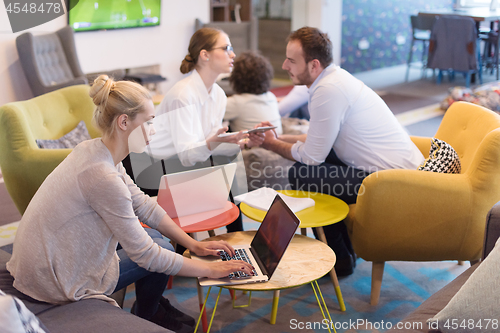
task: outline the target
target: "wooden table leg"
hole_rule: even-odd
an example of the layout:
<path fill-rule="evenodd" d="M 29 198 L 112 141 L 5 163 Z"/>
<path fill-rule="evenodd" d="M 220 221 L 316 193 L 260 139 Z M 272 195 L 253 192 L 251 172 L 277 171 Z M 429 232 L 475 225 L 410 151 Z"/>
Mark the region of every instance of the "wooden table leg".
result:
<path fill-rule="evenodd" d="M 271 316 L 270 323 L 274 325 L 276 322 L 278 307 L 280 292 L 279 290 L 275 290 L 274 292 L 273 299 Z"/>
<path fill-rule="evenodd" d="M 344 302 L 337 276 L 334 268 L 331 269 L 330 274 L 329 272 L 332 281 L 341 311 L 346 311 L 345 303 Z M 316 230 L 319 238 L 323 243 L 327 244 L 326 235 L 325 237 L 324 231 L 322 227 L 316 227 Z"/>
<path fill-rule="evenodd" d="M 301 235 L 306 236 L 307 236 L 307 228 L 301 228 Z"/>

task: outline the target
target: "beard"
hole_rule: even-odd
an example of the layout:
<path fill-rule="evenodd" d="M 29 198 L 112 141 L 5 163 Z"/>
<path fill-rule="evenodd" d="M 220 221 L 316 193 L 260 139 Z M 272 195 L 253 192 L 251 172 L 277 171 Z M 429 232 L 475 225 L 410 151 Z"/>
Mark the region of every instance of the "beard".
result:
<path fill-rule="evenodd" d="M 297 82 L 296 85 L 304 85 L 311 86 L 314 81 L 311 76 L 307 68 L 307 66 L 304 71 L 301 73 L 296 75 L 295 77 Z"/>

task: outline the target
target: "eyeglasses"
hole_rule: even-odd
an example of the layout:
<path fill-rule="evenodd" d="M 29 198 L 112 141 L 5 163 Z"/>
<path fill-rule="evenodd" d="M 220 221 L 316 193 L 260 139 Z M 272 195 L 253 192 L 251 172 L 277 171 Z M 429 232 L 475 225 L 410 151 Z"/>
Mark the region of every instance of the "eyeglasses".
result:
<path fill-rule="evenodd" d="M 213 48 L 211 50 L 217 49 L 221 49 L 225 51 L 229 54 L 229 53 L 234 52 L 233 49 L 232 45 L 227 45 L 225 46 Z"/>

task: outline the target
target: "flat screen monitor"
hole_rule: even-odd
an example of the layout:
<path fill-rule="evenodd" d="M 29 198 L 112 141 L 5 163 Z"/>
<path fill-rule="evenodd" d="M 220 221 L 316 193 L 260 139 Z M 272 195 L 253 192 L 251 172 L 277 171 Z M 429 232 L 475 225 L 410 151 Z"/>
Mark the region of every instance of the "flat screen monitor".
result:
<path fill-rule="evenodd" d="M 69 0 L 68 24 L 72 27 L 75 32 L 86 31 L 116 29 L 155 26 L 160 25 L 161 0 Z"/>

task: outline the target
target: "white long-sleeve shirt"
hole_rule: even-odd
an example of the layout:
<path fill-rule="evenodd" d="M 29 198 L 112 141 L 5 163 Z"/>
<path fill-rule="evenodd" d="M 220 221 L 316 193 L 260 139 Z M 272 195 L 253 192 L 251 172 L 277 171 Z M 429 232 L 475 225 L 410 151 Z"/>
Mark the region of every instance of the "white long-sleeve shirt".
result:
<path fill-rule="evenodd" d="M 288 115 L 295 110 L 307 103 L 309 98 L 309 94 L 307 86 L 303 85 L 298 85 L 293 87 L 291 91 L 278 103 L 280 115 L 284 117 Z"/>
<path fill-rule="evenodd" d="M 330 65 L 321 73 L 311 86 L 309 90 L 309 98 L 310 124 L 305 143 L 299 141 L 292 146 L 292 155 L 297 161 L 310 165 L 319 165 L 325 160 L 332 147 L 340 160 L 350 166 L 371 172 L 379 170 L 399 168 L 408 169 L 415 169 L 425 159 L 383 100 L 371 89 L 346 71 L 335 65 Z"/>
<path fill-rule="evenodd" d="M 68 156 L 45 180 L 32 199 L 23 216 L 16 235 L 12 257 L 6 267 L 14 278 L 14 288 L 38 300 L 56 304 L 88 298 L 98 298 L 113 301 L 104 295 L 110 295 L 115 289 L 119 276 L 119 260 L 116 250 L 118 241 L 130 258 L 140 266 L 150 271 L 171 274 L 175 274 L 181 269 L 183 262 L 182 256 L 161 247 L 155 243 L 144 230 L 139 220 L 156 229 L 166 212 L 139 189 L 126 173 L 121 163 L 115 166 L 111 154 L 99 137 L 79 144 Z"/>
<path fill-rule="evenodd" d="M 212 136 L 221 128 L 227 102 L 227 98 L 221 87 L 214 83 L 208 91 L 196 68 L 192 73 L 177 83 L 168 91 L 158 109 L 156 116 L 153 121 L 156 133 L 152 138 L 147 153 L 158 159 L 167 159 L 176 155 L 184 166 L 190 166 L 208 159 L 212 153 L 226 155 L 236 154 L 239 150 L 238 144 L 226 144 L 218 147 L 217 152 L 211 152 L 206 143 L 206 139 Z"/>
<path fill-rule="evenodd" d="M 228 120 L 232 131 L 237 132 L 254 128 L 255 126 L 264 121 L 269 121 L 272 125 L 277 126 L 276 131 L 278 135 L 282 133 L 281 117 L 279 112 L 277 98 L 272 92 L 267 92 L 259 95 L 246 93 L 233 95 L 228 98 L 224 120 Z"/>

